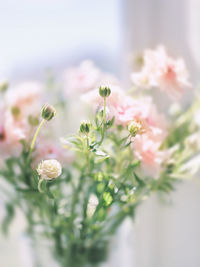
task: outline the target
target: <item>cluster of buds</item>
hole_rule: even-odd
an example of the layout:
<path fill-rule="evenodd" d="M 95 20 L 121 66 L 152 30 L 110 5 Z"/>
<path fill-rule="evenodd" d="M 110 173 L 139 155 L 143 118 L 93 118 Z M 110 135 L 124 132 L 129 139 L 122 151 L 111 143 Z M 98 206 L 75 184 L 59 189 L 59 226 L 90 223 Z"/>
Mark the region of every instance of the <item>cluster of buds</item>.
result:
<path fill-rule="evenodd" d="M 99 90 L 99 95 L 104 98 L 109 97 L 111 93 L 111 89 L 108 87 L 101 87 L 100 85 Z"/>
<path fill-rule="evenodd" d="M 90 132 L 91 128 L 91 126 L 92 126 L 90 121 L 82 121 L 80 125 L 80 133 L 87 134 Z"/>
<path fill-rule="evenodd" d="M 142 132 L 142 127 L 141 123 L 136 121 L 131 121 L 133 122 L 130 122 L 128 126 L 128 130 L 131 136 L 134 137 L 138 134 Z"/>
<path fill-rule="evenodd" d="M 43 116 L 41 117 L 47 121 L 49 121 L 56 115 L 56 111 L 54 107 L 48 104 L 47 104 L 43 106 L 41 115 Z"/>

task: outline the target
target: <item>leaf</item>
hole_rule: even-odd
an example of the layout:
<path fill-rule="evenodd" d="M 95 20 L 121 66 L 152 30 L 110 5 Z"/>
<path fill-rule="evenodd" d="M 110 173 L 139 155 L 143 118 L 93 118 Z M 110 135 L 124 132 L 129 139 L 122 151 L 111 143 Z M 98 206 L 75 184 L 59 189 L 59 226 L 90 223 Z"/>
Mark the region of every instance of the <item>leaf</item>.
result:
<path fill-rule="evenodd" d="M 95 159 L 95 163 L 99 163 L 107 159 L 108 158 L 110 158 L 110 156 L 104 152 L 100 150 L 95 150 L 93 153 L 98 157 L 100 157 Z"/>
<path fill-rule="evenodd" d="M 141 179 L 140 179 L 136 173 L 134 173 L 135 180 L 136 180 L 139 185 L 139 186 L 144 187 L 145 186 L 145 182 Z"/>
<path fill-rule="evenodd" d="M 9 227 L 13 219 L 15 214 L 15 211 L 13 205 L 14 204 L 8 203 L 6 205 L 6 213 L 7 213 L 2 223 L 2 230 L 4 234 L 7 234 L 8 232 Z"/>

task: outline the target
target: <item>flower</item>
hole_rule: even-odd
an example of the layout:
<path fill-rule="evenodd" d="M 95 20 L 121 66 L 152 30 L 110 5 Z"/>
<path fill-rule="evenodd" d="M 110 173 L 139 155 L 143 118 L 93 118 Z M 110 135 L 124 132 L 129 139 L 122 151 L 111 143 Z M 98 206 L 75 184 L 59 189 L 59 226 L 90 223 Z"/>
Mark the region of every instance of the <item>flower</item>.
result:
<path fill-rule="evenodd" d="M 106 105 L 108 113 L 110 118 L 115 117 L 115 123 L 119 125 L 127 126 L 131 121 L 136 120 L 143 121 L 143 123 L 151 126 L 158 127 L 162 126 L 165 127 L 165 121 L 164 116 L 159 114 L 157 110 L 150 97 L 146 97 L 135 99 L 131 97 L 126 95 L 125 92 L 120 89 L 119 86 L 110 85 L 110 87 L 112 94 L 107 98 Z M 88 104 L 92 104 L 93 108 L 97 109 L 103 107 L 103 98 L 98 94 L 98 89 L 95 89 L 81 96 L 81 100 Z"/>
<path fill-rule="evenodd" d="M 42 118 L 48 121 L 49 121 L 56 115 L 56 111 L 54 107 L 48 104 L 47 104 L 43 106 L 42 111 Z"/>
<path fill-rule="evenodd" d="M 73 162 L 74 160 L 74 156 L 73 152 L 67 150 L 62 148 L 60 144 L 52 142 L 53 141 L 49 138 L 45 137 L 40 137 L 38 142 L 39 144 L 36 149 L 33 153 L 33 158 L 34 160 L 33 167 L 37 166 L 40 161 L 45 158 L 46 159 L 54 159 L 58 160 L 61 164 L 68 164 Z"/>
<path fill-rule="evenodd" d="M 63 75 L 64 81 L 64 95 L 68 97 L 69 96 L 77 95 L 78 94 L 82 94 L 94 89 L 102 84 L 113 83 L 113 84 L 117 84 L 119 83 L 117 79 L 112 75 L 111 74 L 102 72 L 97 68 L 93 62 L 89 60 L 85 60 L 77 67 L 69 68 L 65 71 Z"/>
<path fill-rule="evenodd" d="M 34 115 L 34 123 L 36 124 L 39 114 L 41 105 L 42 91 L 42 87 L 40 83 L 36 82 L 29 81 L 17 85 L 17 86 L 12 89 L 7 90 L 5 95 L 4 104 L 2 107 L 2 113 L 1 111 L 2 116 L 1 127 L 4 132 L 4 140 L 1 142 L 2 146 L 8 150 L 11 155 L 13 151 L 22 151 L 18 148 L 21 147 L 20 140 L 24 139 L 28 139 L 32 129 L 33 125 L 33 115 Z M 32 119 L 30 120 L 31 115 Z"/>
<path fill-rule="evenodd" d="M 165 117 L 161 114 L 159 114 L 156 107 L 153 103 L 151 97 L 146 97 L 135 99 L 131 97 L 126 95 L 118 86 L 110 86 L 112 93 L 107 100 L 106 106 L 109 111 L 109 118 L 115 117 L 115 123 L 118 125 L 127 126 L 134 121 L 134 128 L 136 125 L 139 131 L 139 123 L 141 126 L 141 131 L 142 135 L 136 135 L 132 146 L 134 155 L 141 161 L 141 166 L 146 172 L 152 173 L 157 175 L 161 169 L 161 164 L 165 158 L 163 152 L 159 150 L 160 147 L 167 135 L 166 126 L 167 125 Z M 103 99 L 98 93 L 98 88 L 87 93 L 82 96 L 82 100 L 88 103 L 92 103 L 95 108 L 103 106 Z"/>
<path fill-rule="evenodd" d="M 17 108 L 20 112 L 20 116 L 23 117 L 28 115 L 33 114 L 37 111 L 40 110 L 41 104 L 42 89 L 42 85 L 38 82 L 32 81 L 27 81 L 22 83 L 7 91 L 5 97 L 5 105 L 8 109 L 12 109 L 13 107 Z"/>
<path fill-rule="evenodd" d="M 183 59 L 173 59 L 167 55 L 165 47 L 159 46 L 154 50 L 145 50 L 143 59 L 144 63 L 141 72 L 131 74 L 131 78 L 133 82 L 136 86 L 148 89 L 152 87 L 157 87 L 164 91 L 173 99 L 179 99 L 184 92 L 184 88 L 191 88 L 190 84 L 188 81 L 188 73 Z"/>
<path fill-rule="evenodd" d="M 58 160 L 53 159 L 49 159 L 51 160 L 45 160 L 41 162 L 38 166 L 37 171 L 41 178 L 47 180 L 51 180 L 56 178 L 61 175 L 62 169 L 61 165 Z"/>
<path fill-rule="evenodd" d="M 162 169 L 162 165 L 168 156 L 168 154 L 164 151 L 160 150 L 161 143 L 160 136 L 150 131 L 141 135 L 137 135 L 134 140 L 132 144 L 132 147 L 134 155 L 141 161 L 141 168 L 144 174 L 154 176 L 154 179 L 158 177 Z"/>
<path fill-rule="evenodd" d="M 24 131 L 22 125 L 18 122 L 16 122 L 11 113 L 6 111 L 3 107 L 0 107 L 0 115 L 1 113 L 0 120 L 0 147 L 1 157 L 7 157 L 11 155 L 12 155 L 16 156 L 20 154 L 21 150 L 21 145 L 20 140 L 25 139 L 25 136 Z"/>
<path fill-rule="evenodd" d="M 80 66 L 67 69 L 64 73 L 64 81 L 65 85 L 64 92 L 66 96 L 75 94 L 80 92 L 83 93 L 95 88 L 100 78 L 100 70 L 94 65 L 92 61 L 86 60 L 81 63 Z"/>

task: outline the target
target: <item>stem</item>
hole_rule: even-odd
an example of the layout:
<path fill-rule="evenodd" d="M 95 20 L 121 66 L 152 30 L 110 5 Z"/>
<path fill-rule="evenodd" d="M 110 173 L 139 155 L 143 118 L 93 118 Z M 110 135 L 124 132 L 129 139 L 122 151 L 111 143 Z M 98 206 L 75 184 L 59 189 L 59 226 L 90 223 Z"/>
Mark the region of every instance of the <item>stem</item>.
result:
<path fill-rule="evenodd" d="M 104 139 L 104 136 L 106 128 L 105 126 L 106 124 L 106 97 L 104 97 L 104 101 L 103 116 L 103 124 L 101 134 L 101 139 L 98 143 L 98 145 L 101 145 Z"/>
<path fill-rule="evenodd" d="M 43 193 L 43 190 L 41 189 L 41 185 L 43 181 L 43 179 L 41 177 L 38 184 L 38 189 L 40 193 Z"/>
<path fill-rule="evenodd" d="M 104 127 L 105 127 L 106 121 L 106 97 L 104 97 L 104 103 L 103 116 Z"/>
<path fill-rule="evenodd" d="M 43 119 L 37 129 L 33 138 L 30 148 L 30 152 L 32 152 L 34 148 L 36 140 L 41 128 L 43 125 L 45 121 L 45 119 Z"/>

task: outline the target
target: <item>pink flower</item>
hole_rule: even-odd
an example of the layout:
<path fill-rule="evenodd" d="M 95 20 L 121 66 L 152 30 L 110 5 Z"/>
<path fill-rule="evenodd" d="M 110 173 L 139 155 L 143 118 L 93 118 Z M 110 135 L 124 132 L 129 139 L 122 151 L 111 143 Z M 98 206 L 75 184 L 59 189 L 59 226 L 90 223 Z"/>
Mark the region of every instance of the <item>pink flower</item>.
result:
<path fill-rule="evenodd" d="M 141 165 L 146 174 L 148 173 L 152 175 L 157 176 L 161 169 L 161 164 L 165 158 L 165 153 L 159 150 L 160 147 L 167 135 L 166 126 L 167 125 L 165 117 L 161 114 L 159 114 L 157 110 L 150 97 L 140 98 L 133 98 L 124 94 L 126 93 L 116 86 L 109 86 L 111 89 L 111 94 L 106 100 L 106 105 L 109 112 L 109 118 L 115 117 L 115 123 L 119 125 L 127 126 L 132 120 L 140 121 L 145 132 L 144 134 L 140 134 L 136 136 L 133 140 L 132 146 L 134 155 L 141 161 Z M 99 95 L 98 88 L 83 95 L 82 98 L 86 103 L 91 103 L 95 108 L 103 106 L 103 99 Z"/>
<path fill-rule="evenodd" d="M 64 74 L 64 81 L 65 85 L 64 92 L 66 96 L 68 96 L 76 94 L 80 92 L 86 92 L 94 88 L 96 85 L 100 77 L 100 73 L 99 69 L 94 66 L 93 62 L 89 61 L 83 61 L 80 65 L 79 67 L 75 67 L 67 69 Z"/>
<path fill-rule="evenodd" d="M 167 156 L 167 155 L 166 151 L 160 150 L 161 141 L 160 139 L 160 135 L 152 131 L 149 131 L 144 134 L 136 136 L 132 144 L 133 152 L 136 157 L 141 161 L 141 167 L 144 174 L 152 176 L 156 178 L 158 177 L 162 169 L 162 165 L 165 160 L 166 160 Z"/>
<path fill-rule="evenodd" d="M 55 159 L 62 163 L 63 164 L 68 164 L 72 162 L 73 162 L 74 158 L 74 153 L 73 155 L 70 151 L 66 151 L 66 149 L 64 149 L 59 145 L 51 142 L 53 141 L 49 140 L 51 139 L 45 140 L 43 136 L 38 142 L 38 145 L 34 153 L 34 163 L 35 167 L 41 160 L 51 159 Z"/>
<path fill-rule="evenodd" d="M 89 91 L 99 86 L 103 83 L 111 82 L 114 83 L 118 83 L 117 79 L 112 75 L 108 73 L 104 73 L 99 70 L 94 64 L 92 61 L 86 60 L 81 63 L 78 67 L 75 67 L 67 69 L 64 73 L 64 94 L 67 96 L 71 96 Z"/>
<path fill-rule="evenodd" d="M 31 114 L 33 115 L 40 110 L 41 106 L 42 90 L 42 85 L 38 82 L 32 81 L 28 81 L 22 83 L 7 91 L 5 99 L 5 104 L 6 108 L 11 110 L 13 107 L 19 109 L 19 113 L 20 117 L 23 117 Z"/>
<path fill-rule="evenodd" d="M 24 139 L 25 137 L 23 130 L 20 125 L 15 123 L 15 121 L 12 116 L 11 113 L 7 113 L 3 110 L 0 110 L 1 117 L 0 118 L 0 153 L 1 157 L 7 157 L 13 155 L 19 155 L 21 151 L 21 147 L 20 140 Z"/>
<path fill-rule="evenodd" d="M 186 69 L 185 64 L 183 59 L 174 59 L 168 56 L 164 47 L 160 46 L 153 50 L 145 50 L 144 53 L 144 59 L 143 57 L 144 63 L 141 72 L 137 73 L 133 73 L 131 76 L 133 82 L 136 86 L 148 89 L 152 87 L 157 87 L 166 92 L 171 98 L 176 99 L 180 98 L 184 92 L 184 88 L 189 88 L 191 87 L 188 81 L 188 73 Z"/>
<path fill-rule="evenodd" d="M 119 87 L 114 85 L 110 85 L 111 90 L 111 94 L 106 100 L 106 105 L 109 112 L 109 117 L 115 117 L 115 123 L 121 125 L 126 126 L 130 122 L 135 119 L 144 121 L 150 126 L 161 126 L 165 127 L 165 120 L 163 115 L 158 114 L 157 110 L 150 97 L 140 98 L 133 98 L 126 95 L 124 91 L 122 91 Z M 92 105 L 96 109 L 103 106 L 103 98 L 99 94 L 98 89 L 95 89 L 81 96 L 81 99 L 85 102 Z"/>
<path fill-rule="evenodd" d="M 31 128 L 30 124 L 28 120 L 29 115 L 33 115 L 35 118 L 40 113 L 41 105 L 41 85 L 36 82 L 25 82 L 20 84 L 11 90 L 7 91 L 5 96 L 4 105 L 1 103 L 0 112 L 0 150 L 1 156 L 19 155 L 22 147 L 20 142 L 21 140 L 30 138 L 30 134 Z"/>

